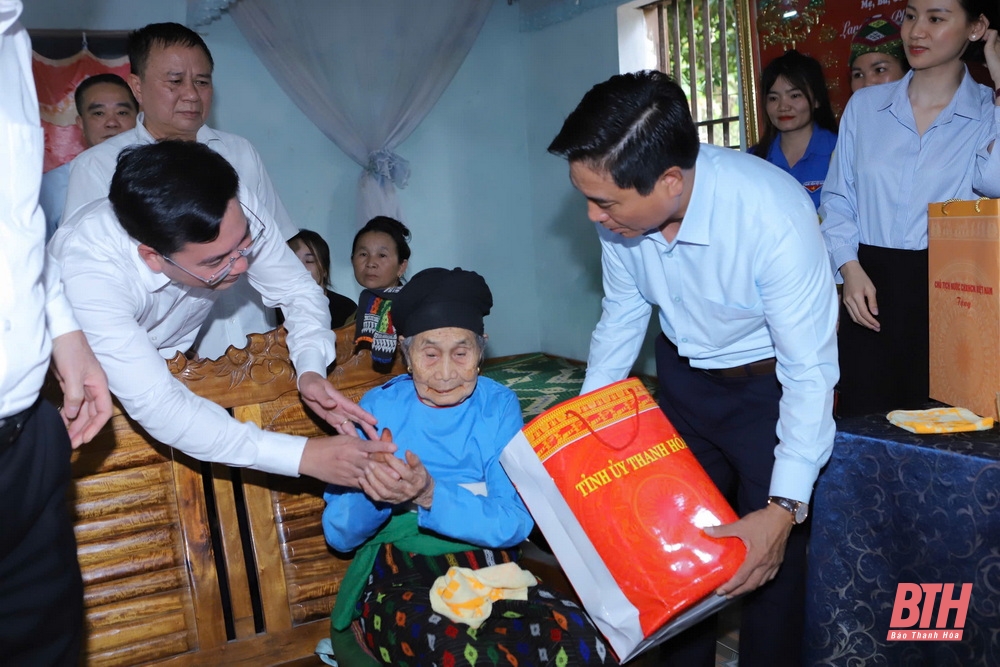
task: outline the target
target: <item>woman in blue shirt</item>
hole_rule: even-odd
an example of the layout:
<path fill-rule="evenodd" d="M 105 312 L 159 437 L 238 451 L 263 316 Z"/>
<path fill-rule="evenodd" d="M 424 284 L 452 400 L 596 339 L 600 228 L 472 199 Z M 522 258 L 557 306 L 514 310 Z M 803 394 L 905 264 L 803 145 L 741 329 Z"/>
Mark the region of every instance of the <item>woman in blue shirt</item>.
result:
<path fill-rule="evenodd" d="M 820 202 L 820 194 L 826 177 L 837 136 L 837 123 L 831 107 L 822 68 L 819 62 L 793 49 L 769 63 L 762 73 L 762 89 L 766 92 L 764 133 L 760 143 L 753 147 L 750 152 L 769 161 L 795 177 L 806 189 L 818 209 Z"/>
<path fill-rule="evenodd" d="M 843 304 L 839 328 L 840 385 L 838 412 L 842 415 L 864 414 L 899 408 L 921 408 L 928 400 L 929 369 L 927 228 L 927 203 L 1000 195 L 1000 158 L 992 148 L 999 132 L 993 90 L 974 81 L 963 61 L 982 57 L 985 41 L 987 65 L 995 87 L 1000 80 L 1000 60 L 994 28 L 995 3 L 979 0 L 909 0 L 900 32 L 911 69 L 901 81 L 860 89 L 851 98 L 843 115 L 836 151 L 823 192 L 821 209 L 822 229 L 834 268 L 843 278 Z"/>

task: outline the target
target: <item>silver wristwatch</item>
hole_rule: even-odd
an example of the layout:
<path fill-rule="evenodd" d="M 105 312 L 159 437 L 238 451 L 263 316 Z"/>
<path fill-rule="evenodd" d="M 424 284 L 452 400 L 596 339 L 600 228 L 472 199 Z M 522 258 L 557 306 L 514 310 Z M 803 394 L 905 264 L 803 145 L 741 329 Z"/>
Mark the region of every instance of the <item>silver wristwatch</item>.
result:
<path fill-rule="evenodd" d="M 768 497 L 768 504 L 774 504 L 788 511 L 791 515 L 793 524 L 802 524 L 806 519 L 808 515 L 809 507 L 808 503 L 775 496 Z"/>

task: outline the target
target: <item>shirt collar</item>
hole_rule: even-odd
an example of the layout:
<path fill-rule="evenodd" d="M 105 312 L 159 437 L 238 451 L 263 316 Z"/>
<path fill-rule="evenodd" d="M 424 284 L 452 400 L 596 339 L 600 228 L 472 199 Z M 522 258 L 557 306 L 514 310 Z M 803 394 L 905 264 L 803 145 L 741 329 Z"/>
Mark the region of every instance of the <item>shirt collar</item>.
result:
<path fill-rule="evenodd" d="M 823 133 L 828 132 L 820 127 L 817 123 L 813 122 L 811 136 L 806 148 L 799 162 L 801 162 L 816 153 L 819 149 L 820 142 L 823 141 Z M 787 162 L 781 150 L 780 132 L 772 142 L 766 157 L 767 161 L 777 165 L 786 167 L 790 169 L 792 168 Z"/>
<path fill-rule="evenodd" d="M 694 181 L 689 202 L 674 243 L 682 242 L 686 244 L 709 245 L 710 235 L 710 207 L 716 196 L 717 180 L 713 167 L 714 151 L 732 149 L 722 149 L 706 144 L 700 144 L 694 172 L 692 174 Z"/>
<path fill-rule="evenodd" d="M 209 145 L 214 141 L 219 141 L 222 139 L 216 131 L 206 124 L 201 126 L 196 135 L 198 143 Z M 153 137 L 144 124 L 144 112 L 140 112 L 137 116 L 136 132 L 138 137 L 142 142 L 148 144 L 158 141 Z"/>
<path fill-rule="evenodd" d="M 883 84 L 873 87 L 873 95 L 882 94 L 882 100 L 874 106 L 877 111 L 882 111 L 888 109 L 898 118 L 900 117 L 900 109 L 906 109 L 906 115 L 912 116 L 912 111 L 909 101 L 907 92 L 909 83 L 913 76 L 913 69 L 906 73 L 902 79 L 895 83 L 887 84 Z"/>
<path fill-rule="evenodd" d="M 965 66 L 962 80 L 951 101 L 940 113 L 933 123 L 931 127 L 949 122 L 956 115 L 972 119 L 982 119 L 982 102 L 980 98 L 979 85 L 974 80 Z M 880 111 L 888 108 L 897 119 L 913 121 L 912 107 L 908 98 L 908 87 L 914 73 L 911 69 L 897 84 L 882 84 L 893 90 L 888 90 L 882 103 L 876 106 L 876 110 Z"/>
<path fill-rule="evenodd" d="M 6 33 L 12 24 L 13 25 L 23 11 L 23 6 L 20 0 L 0 0 L 0 33 Z"/>
<path fill-rule="evenodd" d="M 952 101 L 944 112 L 949 114 L 946 120 L 950 120 L 951 115 L 957 115 L 972 119 L 979 119 L 983 117 L 983 105 L 981 100 L 980 85 L 974 80 L 966 67 L 959 87 L 954 96 Z"/>
<path fill-rule="evenodd" d="M 120 247 L 124 262 L 131 265 L 140 283 L 147 292 L 152 293 L 158 291 L 171 282 L 165 274 L 153 272 L 138 253 L 139 242 L 128 234 L 122 226 L 115 213 L 113 206 L 108 198 L 100 200 L 98 214 L 106 227 L 103 234 L 113 234 L 118 235 L 121 244 L 115 244 Z"/>
<path fill-rule="evenodd" d="M 121 227 L 116 218 L 113 209 L 109 212 L 125 239 L 124 247 L 128 260 L 132 263 L 142 285 L 147 292 L 152 293 L 161 289 L 171 282 L 168 276 L 163 273 L 159 273 L 152 271 L 140 255 L 138 250 L 139 242 L 127 234 Z"/>

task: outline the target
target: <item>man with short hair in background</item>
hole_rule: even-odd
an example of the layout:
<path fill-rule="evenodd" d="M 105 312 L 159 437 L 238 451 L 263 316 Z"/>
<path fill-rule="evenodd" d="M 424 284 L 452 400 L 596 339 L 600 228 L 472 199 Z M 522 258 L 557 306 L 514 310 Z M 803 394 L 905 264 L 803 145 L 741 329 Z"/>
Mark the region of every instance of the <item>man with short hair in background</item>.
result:
<path fill-rule="evenodd" d="M 151 143 L 165 139 L 195 141 L 206 145 L 224 157 L 239 173 L 241 192 L 251 192 L 261 204 L 257 213 L 267 224 L 276 226 L 284 241 L 298 233 L 279 197 L 257 152 L 251 143 L 242 137 L 216 130 L 206 125 L 212 106 L 214 61 L 205 42 L 197 33 L 178 23 L 148 24 L 130 34 L 127 46 L 131 69 L 128 81 L 143 110 L 135 128 L 81 154 L 72 163 L 64 217 L 68 218 L 88 203 L 107 196 L 119 152 L 128 146 Z M 198 356 L 213 358 L 221 356 L 230 345 L 245 347 L 247 334 L 265 332 L 277 326 L 274 310 L 264 307 L 259 295 L 242 280 L 218 299 L 194 345 Z"/>
<path fill-rule="evenodd" d="M 125 131 L 135 127 L 138 110 L 138 104 L 125 80 L 113 73 L 102 73 L 84 79 L 76 88 L 74 98 L 77 113 L 76 124 L 81 131 L 85 148 L 90 148 Z M 46 217 L 46 240 L 51 238 L 62 216 L 68 184 L 71 160 L 43 174 L 39 200 Z"/>

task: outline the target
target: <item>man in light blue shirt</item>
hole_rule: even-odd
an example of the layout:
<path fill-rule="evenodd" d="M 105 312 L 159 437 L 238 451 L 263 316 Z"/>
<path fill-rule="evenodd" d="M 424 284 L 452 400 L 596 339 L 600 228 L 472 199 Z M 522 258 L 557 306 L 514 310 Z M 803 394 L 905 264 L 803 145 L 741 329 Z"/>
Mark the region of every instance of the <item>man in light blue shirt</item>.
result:
<path fill-rule="evenodd" d="M 700 144 L 684 93 L 668 76 L 656 71 L 616 76 L 592 89 L 566 121 L 548 150 L 569 160 L 571 182 L 587 197 L 589 217 L 597 223 L 602 249 L 604 290 L 603 314 L 593 334 L 584 392 L 624 378 L 636 360 L 653 306 L 659 307 L 662 332 L 656 343 L 661 407 L 720 489 L 733 500 L 741 520 L 705 531 L 714 537 L 737 536 L 747 545 L 747 558 L 735 576 L 716 592 L 730 596 L 744 594 L 740 649 L 740 665 L 799 665 L 801 650 L 806 533 L 801 526 L 818 472 L 831 453 L 835 429 L 832 417 L 833 388 L 838 378 L 835 332 L 837 312 L 836 294 L 813 204 L 797 180 L 767 162 L 731 150 Z M 703 623 L 664 645 L 664 664 L 714 665 L 715 623 Z"/>

